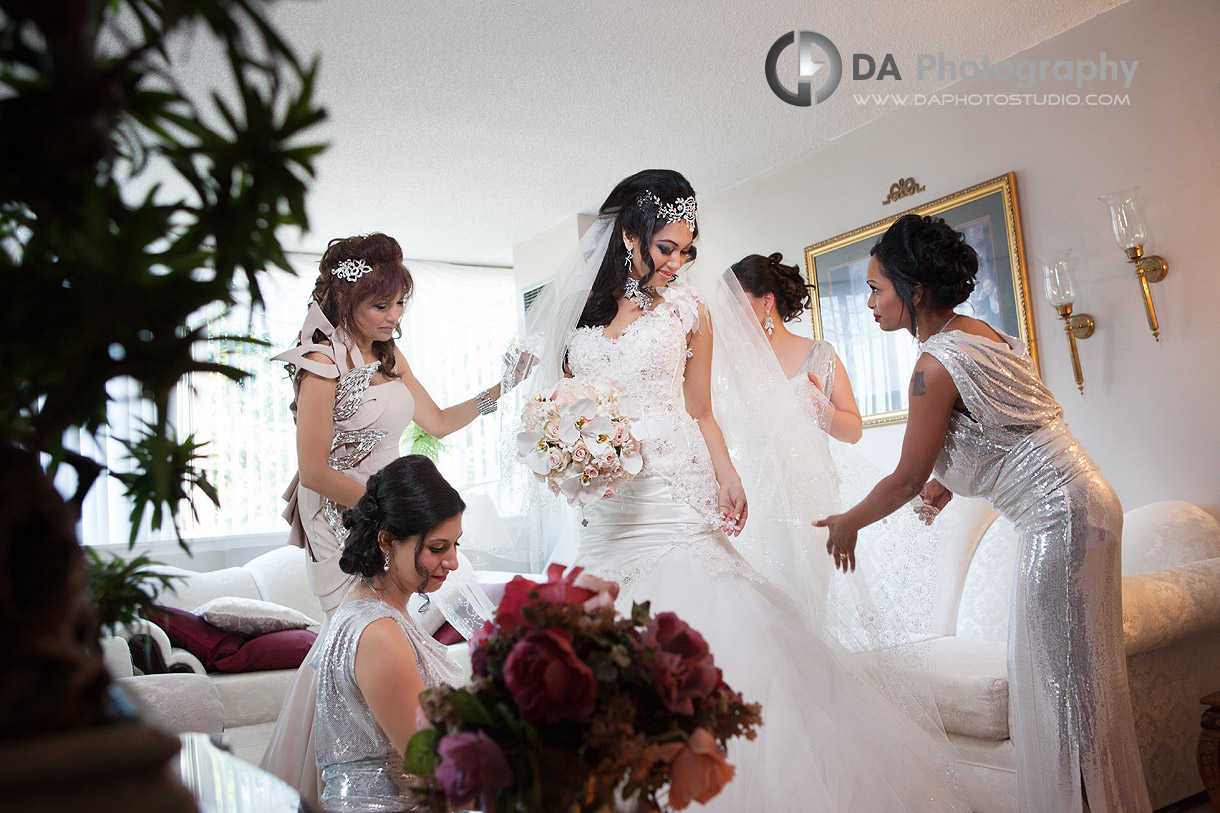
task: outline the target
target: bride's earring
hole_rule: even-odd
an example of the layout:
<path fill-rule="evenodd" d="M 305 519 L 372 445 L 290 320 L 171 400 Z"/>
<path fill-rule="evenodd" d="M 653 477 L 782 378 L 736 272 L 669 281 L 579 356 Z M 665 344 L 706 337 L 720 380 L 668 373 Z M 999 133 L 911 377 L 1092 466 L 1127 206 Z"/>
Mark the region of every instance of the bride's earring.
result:
<path fill-rule="evenodd" d="M 629 244 L 626 248 L 627 254 L 625 261 L 625 266 L 629 268 L 631 267 L 634 257 L 632 248 Z"/>
<path fill-rule="evenodd" d="M 384 557 L 383 572 L 389 572 L 391 565 L 390 555 L 388 551 L 384 553 Z"/>
<path fill-rule="evenodd" d="M 763 324 L 763 328 L 769 337 L 773 335 L 775 325 L 770 312 L 772 310 L 768 304 L 765 311 L 765 318 Z"/>

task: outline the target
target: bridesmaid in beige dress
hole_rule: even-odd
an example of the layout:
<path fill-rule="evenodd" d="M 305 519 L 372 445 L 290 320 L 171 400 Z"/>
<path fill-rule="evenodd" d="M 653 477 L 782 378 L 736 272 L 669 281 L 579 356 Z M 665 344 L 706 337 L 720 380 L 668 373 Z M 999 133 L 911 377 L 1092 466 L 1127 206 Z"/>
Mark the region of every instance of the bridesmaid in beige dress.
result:
<path fill-rule="evenodd" d="M 284 515 L 291 525 L 290 542 L 306 549 L 309 582 L 326 616 L 315 650 L 325 638 L 331 616 L 355 583 L 355 577 L 343 572 L 338 565 L 346 535 L 340 513 L 360 500 L 368 477 L 399 456 L 399 437 L 412 420 L 435 437 L 443 437 L 494 411 L 502 389 L 499 383 L 462 403 L 441 410 L 414 375 L 394 340 L 413 286 L 399 243 L 383 233 L 332 240 L 322 258 L 319 275 L 297 346 L 275 357 L 287 363 L 294 386 L 299 471 L 285 495 L 289 503 Z M 314 757 L 313 727 L 316 680 L 311 650 L 290 689 L 260 766 L 295 786 L 307 802 L 316 805 L 320 789 Z"/>

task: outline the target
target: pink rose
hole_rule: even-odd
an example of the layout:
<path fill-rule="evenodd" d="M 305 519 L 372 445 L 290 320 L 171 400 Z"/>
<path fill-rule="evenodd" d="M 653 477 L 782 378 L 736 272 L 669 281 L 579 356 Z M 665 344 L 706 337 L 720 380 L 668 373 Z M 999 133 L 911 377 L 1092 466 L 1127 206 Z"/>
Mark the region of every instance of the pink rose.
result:
<path fill-rule="evenodd" d="M 613 442 L 617 445 L 622 445 L 631 437 L 626 427 L 622 425 L 618 425 L 615 430 Z"/>
<path fill-rule="evenodd" d="M 558 419 L 554 419 L 547 421 L 543 429 L 543 433 L 548 439 L 553 441 L 558 440 L 560 433 L 560 425 Z"/>
<path fill-rule="evenodd" d="M 591 480 L 595 478 L 599 475 L 599 470 L 594 466 L 590 465 L 585 468 L 583 474 Z"/>
<path fill-rule="evenodd" d="M 591 717 L 596 705 L 597 685 L 593 673 L 580 659 L 572 648 L 572 633 L 563 629 L 548 628 L 530 631 L 517 642 L 505 662 L 505 683 L 517 704 L 521 718 L 528 722 L 543 720 L 547 722 L 585 722 Z"/>
<path fill-rule="evenodd" d="M 652 676 L 654 687 L 667 708 L 676 713 L 690 715 L 694 713 L 693 700 L 706 698 L 721 681 L 721 671 L 717 668 L 704 638 L 672 612 L 662 612 L 657 615 L 649 625 L 640 640 L 639 647 L 653 651 Z"/>
<path fill-rule="evenodd" d="M 610 470 L 610 474 L 611 478 L 616 479 L 621 478 L 625 473 L 625 471 L 621 465 L 616 463 Z"/>
<path fill-rule="evenodd" d="M 584 568 L 574 567 L 565 576 L 563 564 L 553 563 L 548 569 L 546 582 L 538 583 L 519 575 L 515 577 L 506 585 L 504 595 L 499 604 L 496 614 L 496 624 L 502 629 L 513 630 L 526 623 L 521 609 L 535 602 L 531 595 L 536 593 L 536 601 L 560 604 L 582 604 L 596 595 L 596 591 L 575 585 Z"/>
<path fill-rule="evenodd" d="M 702 728 L 697 728 L 691 735 L 684 749 L 678 752 L 671 765 L 671 780 L 668 799 L 670 805 L 677 810 L 684 809 L 693 800 L 702 804 L 715 797 L 734 776 L 735 768 L 726 761 L 724 753 L 710 733 Z"/>
<path fill-rule="evenodd" d="M 478 799 L 478 806 L 485 810 L 495 809 L 495 791 L 512 784 L 513 776 L 503 752 L 497 743 L 483 732 L 450 733 L 441 739 L 438 745 L 439 762 L 435 774 L 451 805 L 462 808 L 474 806 Z"/>
<path fill-rule="evenodd" d="M 552 480 L 553 481 L 548 481 L 548 485 L 549 489 L 553 494 L 558 495 L 561 493 L 560 487 L 558 483 Z"/>
<path fill-rule="evenodd" d="M 547 460 L 548 466 L 553 470 L 557 470 L 563 468 L 565 464 L 564 454 L 561 451 L 553 450 L 548 453 Z"/>
<path fill-rule="evenodd" d="M 583 442 L 577 442 L 573 447 L 571 452 L 572 458 L 575 462 L 583 463 L 590 459 L 590 452 Z"/>

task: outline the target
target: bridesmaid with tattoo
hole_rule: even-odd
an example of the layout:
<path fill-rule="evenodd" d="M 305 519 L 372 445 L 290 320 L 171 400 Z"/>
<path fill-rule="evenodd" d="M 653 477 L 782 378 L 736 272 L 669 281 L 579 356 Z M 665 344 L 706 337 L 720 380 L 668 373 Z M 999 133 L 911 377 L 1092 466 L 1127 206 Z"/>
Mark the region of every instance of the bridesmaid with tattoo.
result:
<path fill-rule="evenodd" d="M 896 221 L 871 251 L 868 304 L 882 331 L 909 330 L 920 343 L 920 352 L 910 383 L 909 415 L 898 466 L 854 508 L 814 523 L 829 529 L 827 550 L 844 571 L 854 570 L 857 531 L 921 496 L 930 521 L 955 493 L 985 497 L 1016 527 L 1018 542 L 1007 658 L 1013 743 L 1016 749 L 1019 810 L 1042 813 L 1150 810 L 1130 707 L 1121 615 L 1121 506 L 1115 492 L 1065 424 L 1062 409 L 1039 378 L 1024 344 L 980 320 L 953 312 L 972 293 L 979 260 L 973 248 L 942 220 L 908 214 Z"/>

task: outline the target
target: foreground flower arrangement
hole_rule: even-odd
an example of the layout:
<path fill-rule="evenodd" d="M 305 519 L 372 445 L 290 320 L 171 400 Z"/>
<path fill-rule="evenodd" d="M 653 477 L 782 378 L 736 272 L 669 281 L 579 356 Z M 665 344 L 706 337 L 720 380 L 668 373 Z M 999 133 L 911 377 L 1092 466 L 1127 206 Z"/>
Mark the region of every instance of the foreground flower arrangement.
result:
<path fill-rule="evenodd" d="M 575 377 L 562 380 L 549 395 L 539 394 L 525 404 L 521 418 L 523 431 L 517 435 L 518 460 L 528 466 L 556 495 L 561 494 L 573 505 L 583 505 L 613 496 L 615 488 L 622 480 L 630 479 L 642 469 L 643 463 L 638 441 L 631 435 L 630 424 L 638 416 L 634 402 L 622 395 L 614 383 L 603 377 Z"/>
<path fill-rule="evenodd" d="M 575 585 L 579 567 L 564 575 L 562 565 L 551 565 L 546 583 L 539 584 L 518 576 L 509 584 L 495 618 L 470 641 L 474 678 L 470 687 L 432 689 L 421 695 L 421 712 L 433 727 L 419 729 L 408 745 L 405 769 L 418 778 L 417 801 L 433 812 L 476 806 L 487 813 L 595 811 L 622 796 L 642 811 L 678 810 L 715 797 L 734 774 L 724 755 L 728 740 L 741 735 L 753 740 L 761 723 L 761 708 L 726 686 L 702 636 L 670 612 L 652 617 L 647 604 L 633 606 L 631 618 L 622 618 L 612 609 L 585 609 L 595 592 Z"/>

